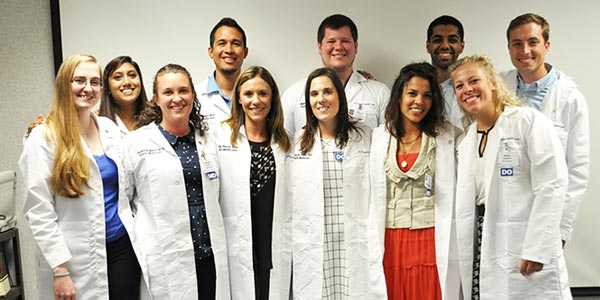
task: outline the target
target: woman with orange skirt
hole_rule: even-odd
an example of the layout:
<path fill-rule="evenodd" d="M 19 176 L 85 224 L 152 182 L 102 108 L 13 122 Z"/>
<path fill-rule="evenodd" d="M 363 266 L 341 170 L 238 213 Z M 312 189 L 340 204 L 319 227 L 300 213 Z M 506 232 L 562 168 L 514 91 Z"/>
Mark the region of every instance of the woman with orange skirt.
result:
<path fill-rule="evenodd" d="M 455 130 L 444 118 L 444 99 L 437 80 L 435 68 L 427 63 L 414 63 L 404 67 L 395 81 L 385 114 L 386 121 L 384 125 L 374 130 L 371 151 L 371 183 L 373 200 L 376 204 L 377 224 L 380 240 L 379 250 L 383 252 L 383 263 L 387 287 L 388 299 L 422 299 L 426 300 L 459 299 L 459 285 L 453 217 L 455 174 Z"/>

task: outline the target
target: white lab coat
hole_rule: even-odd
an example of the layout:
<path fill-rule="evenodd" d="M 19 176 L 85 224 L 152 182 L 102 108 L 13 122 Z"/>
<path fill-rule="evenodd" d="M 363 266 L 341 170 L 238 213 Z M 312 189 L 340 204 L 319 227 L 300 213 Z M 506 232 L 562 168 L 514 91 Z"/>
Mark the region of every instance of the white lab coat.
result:
<path fill-rule="evenodd" d="M 78 299 L 108 299 L 108 292 L 104 199 L 102 178 L 94 157 L 82 138 L 82 143 L 90 166 L 88 182 L 91 187 L 82 186 L 86 194 L 75 199 L 56 195 L 52 189 L 49 182 L 54 162 L 56 148 L 53 142 L 46 141 L 46 125 L 40 125 L 33 129 L 25 144 L 19 163 L 21 179 L 20 197 L 24 206 L 23 210 L 37 244 L 38 276 L 39 299 L 54 299 L 52 268 L 66 262 L 74 284 Z M 119 156 L 120 131 L 110 119 L 92 115 L 98 125 L 101 142 L 106 153 L 118 166 L 120 187 L 125 179 Z M 131 217 L 131 212 L 123 208 L 121 218 Z M 119 191 L 119 202 L 126 198 L 124 189 Z"/>
<path fill-rule="evenodd" d="M 385 109 L 390 97 L 390 89 L 384 84 L 375 80 L 368 80 L 355 70 L 348 80 L 344 89 L 347 98 L 349 114 L 352 119 L 367 125 L 372 129 L 384 123 Z M 304 93 L 306 82 L 306 78 L 295 83 L 286 90 L 282 96 L 282 104 L 284 112 L 285 128 L 292 134 L 302 129 L 306 124 L 305 97 Z"/>
<path fill-rule="evenodd" d="M 198 299 L 194 253 L 191 232 L 186 190 L 180 161 L 172 147 L 160 131 L 154 122 L 130 133 L 124 138 L 124 166 L 133 187 L 134 224 L 137 241 L 134 246 L 140 254 L 140 264 L 142 269 L 144 282 L 148 286 L 153 299 Z M 219 178 L 210 179 L 207 172 L 213 170 L 218 172 L 217 148 L 214 138 L 208 132 L 202 137 L 196 132 L 196 144 L 202 172 L 202 184 L 207 220 L 216 269 L 216 299 L 230 299 L 225 232 L 219 202 Z"/>
<path fill-rule="evenodd" d="M 508 106 L 500 116 L 488 136 L 486 150 L 487 156 L 484 162 L 485 218 L 483 222 L 480 279 L 480 299 L 525 299 L 530 300 L 571 299 L 559 230 L 560 219 L 567 182 L 567 170 L 560 142 L 548 119 L 534 109 Z M 465 299 L 471 299 L 476 188 L 475 180 L 476 160 L 479 141 L 475 122 L 468 129 L 458 148 L 458 162 L 456 208 L 457 231 L 460 269 Z M 543 270 L 527 276 L 518 273 L 521 259 L 544 263 Z"/>
<path fill-rule="evenodd" d="M 199 84 L 196 90 L 199 91 L 198 96 L 201 106 L 201 113 L 204 117 L 204 120 L 208 123 L 210 127 L 219 127 L 221 122 L 227 119 L 231 116 L 231 109 L 223 99 L 219 93 L 207 93 L 207 86 L 209 81 L 209 77 Z"/>
<path fill-rule="evenodd" d="M 240 137 L 235 148 L 230 143 L 231 128 L 224 123 L 217 134 L 217 141 L 221 175 L 220 190 L 221 208 L 223 212 L 229 258 L 229 269 L 232 299 L 255 299 L 254 279 L 250 187 L 251 150 L 243 125 L 240 129 Z M 273 267 L 271 271 L 269 299 L 286 299 L 290 295 L 291 275 L 291 203 L 286 186 L 286 166 L 285 162 L 286 152 L 282 151 L 278 144 L 272 141 L 271 145 L 276 165 L 275 190 L 272 237 L 272 259 Z"/>
<path fill-rule="evenodd" d="M 440 130 L 440 134 L 436 137 L 434 185 L 435 199 L 435 240 L 436 260 L 442 295 L 442 299 L 460 299 L 460 285 L 456 239 L 456 230 L 453 218 L 455 185 L 456 181 L 455 170 L 455 129 L 451 124 L 447 124 Z M 383 257 L 387 201 L 386 176 L 384 164 L 386 158 L 391 136 L 384 126 L 380 126 L 373 131 L 370 167 L 372 198 L 375 205 L 375 210 L 379 241 L 380 257 Z"/>
<path fill-rule="evenodd" d="M 369 176 L 369 159 L 371 135 L 371 129 L 364 125 L 359 125 L 361 129 L 360 139 L 355 132 L 351 132 L 349 141 L 344 150 L 343 173 L 344 180 L 343 187 L 345 248 L 346 252 L 346 274 L 348 278 L 348 286 L 349 300 L 387 299 L 386 288 L 381 257 L 373 255 L 376 251 L 371 247 L 378 247 L 379 243 L 372 211 L 374 205 L 370 199 Z M 322 299 L 324 232 L 324 206 L 323 163 L 320 134 L 316 135 L 313 149 L 305 155 L 300 152 L 299 139 L 303 131 L 299 131 L 293 139 L 296 143 L 291 161 L 292 218 L 293 290 L 293 299 Z"/>
<path fill-rule="evenodd" d="M 540 110 L 546 116 L 551 119 L 562 144 L 568 169 L 569 179 L 561 221 L 561 238 L 566 241 L 570 241 L 578 210 L 587 190 L 589 170 L 589 129 L 588 108 L 585 98 L 571 79 L 562 72 L 558 71 L 559 77 L 548 91 L 541 105 Z M 508 88 L 516 94 L 517 84 L 517 69 L 502 74 Z"/>

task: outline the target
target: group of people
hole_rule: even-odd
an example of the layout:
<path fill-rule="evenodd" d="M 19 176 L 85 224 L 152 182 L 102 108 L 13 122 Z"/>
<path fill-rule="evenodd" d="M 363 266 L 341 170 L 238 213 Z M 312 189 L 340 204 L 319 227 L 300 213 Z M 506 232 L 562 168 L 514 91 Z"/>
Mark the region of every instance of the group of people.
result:
<path fill-rule="evenodd" d="M 507 31 L 508 49 L 516 70 L 498 75 L 486 56 L 459 57 L 464 48 L 464 28 L 456 18 L 444 15 L 432 21 L 427 31 L 426 47 L 432 62 L 410 63 L 401 69 L 391 89 L 352 67 L 358 48 L 358 29 L 351 19 L 338 13 L 324 19 L 317 32 L 317 46 L 324 64 L 281 94 L 271 73 L 260 65 L 241 69 L 248 52 L 245 32 L 235 20 L 223 17 L 210 32 L 208 53 L 216 69 L 196 88 L 189 72 L 179 64 L 167 64 L 154 75 L 151 100 L 147 100 L 139 66 L 130 57 L 120 56 L 107 63 L 103 74 L 94 56 L 79 54 L 66 59 L 57 73 L 53 107 L 44 121 L 29 132 L 20 161 L 24 213 L 38 246 L 38 291 L 41 299 L 565 299 L 571 299 L 563 251 L 564 244 L 570 239 L 578 208 L 588 184 L 589 133 L 586 101 L 574 82 L 543 59 L 549 48 L 549 25 L 543 17 L 529 13 L 512 19 Z"/>

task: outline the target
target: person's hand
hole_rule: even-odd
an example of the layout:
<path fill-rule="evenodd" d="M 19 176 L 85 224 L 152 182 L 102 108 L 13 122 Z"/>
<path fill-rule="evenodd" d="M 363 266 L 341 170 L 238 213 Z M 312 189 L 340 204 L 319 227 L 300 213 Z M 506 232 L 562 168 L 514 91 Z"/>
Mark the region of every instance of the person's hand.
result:
<path fill-rule="evenodd" d="M 55 300 L 76 300 L 76 293 L 74 285 L 67 267 L 65 262 L 52 270 L 54 275 L 53 284 Z"/>
<path fill-rule="evenodd" d="M 362 70 L 358 70 L 356 71 L 368 80 L 375 80 L 374 76 L 370 73 L 366 71 Z"/>
<path fill-rule="evenodd" d="M 54 277 L 54 283 L 53 281 L 55 300 L 76 300 L 76 293 L 74 285 L 72 281 L 71 276 L 66 276 L 62 277 Z"/>
<path fill-rule="evenodd" d="M 521 259 L 521 262 L 519 270 L 521 274 L 526 276 L 531 274 L 534 272 L 538 272 L 542 270 L 543 269 L 543 265 L 542 263 Z"/>
<path fill-rule="evenodd" d="M 26 136 L 30 136 L 29 135 L 33 129 L 34 128 L 44 123 L 44 116 L 41 114 L 39 114 L 36 120 L 33 121 L 28 125 L 26 133 Z"/>

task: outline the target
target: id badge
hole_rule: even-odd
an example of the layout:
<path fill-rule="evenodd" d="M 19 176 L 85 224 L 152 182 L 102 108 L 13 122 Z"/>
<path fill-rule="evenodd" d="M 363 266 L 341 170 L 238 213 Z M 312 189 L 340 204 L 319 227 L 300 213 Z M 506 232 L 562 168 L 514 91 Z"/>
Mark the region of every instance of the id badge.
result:
<path fill-rule="evenodd" d="M 426 173 L 424 179 L 424 185 L 426 192 L 426 196 L 429 197 L 431 196 L 432 192 L 432 181 L 433 183 L 432 176 L 428 173 Z"/>
<path fill-rule="evenodd" d="M 217 174 L 215 166 L 211 162 L 206 159 L 204 154 L 203 152 L 201 156 L 202 158 L 204 171 L 207 176 L 210 179 L 208 180 L 213 180 L 218 179 L 218 174 Z"/>

